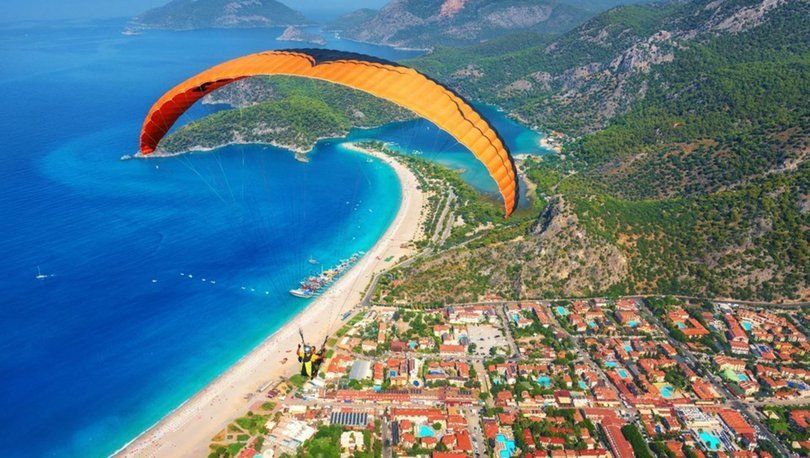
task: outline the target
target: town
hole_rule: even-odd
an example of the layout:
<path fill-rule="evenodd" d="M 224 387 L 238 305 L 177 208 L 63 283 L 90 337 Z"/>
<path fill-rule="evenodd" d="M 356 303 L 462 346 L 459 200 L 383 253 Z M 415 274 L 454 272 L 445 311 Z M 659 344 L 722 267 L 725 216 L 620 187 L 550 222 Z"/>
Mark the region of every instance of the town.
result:
<path fill-rule="evenodd" d="M 772 308 L 666 297 L 508 302 L 489 296 L 481 303 L 420 310 L 390 307 L 369 307 L 359 311 L 328 341 L 325 361 L 312 381 L 296 375 L 253 393 L 249 410 L 212 439 L 211 456 L 267 457 L 284 456 L 426 456 L 448 458 L 479 456 L 512 457 L 601 457 L 806 456 L 810 451 L 810 343 L 807 339 L 808 315 L 801 307 Z"/>

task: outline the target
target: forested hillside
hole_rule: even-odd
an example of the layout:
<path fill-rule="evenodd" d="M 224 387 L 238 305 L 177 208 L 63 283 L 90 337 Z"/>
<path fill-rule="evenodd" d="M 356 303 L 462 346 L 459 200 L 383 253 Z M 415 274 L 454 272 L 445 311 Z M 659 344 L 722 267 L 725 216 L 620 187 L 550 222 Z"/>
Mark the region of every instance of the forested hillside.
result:
<path fill-rule="evenodd" d="M 352 127 L 371 127 L 411 117 L 410 113 L 392 104 L 354 90 L 321 81 L 290 77 L 251 78 L 237 82 L 209 95 L 205 102 L 231 105 L 240 109 L 221 111 L 185 125 L 160 142 L 159 151 L 165 154 L 198 149 L 209 149 L 231 143 L 271 143 L 288 148 L 299 153 L 307 153 L 320 138 L 344 136 Z"/>
<path fill-rule="evenodd" d="M 573 6 L 569 3 L 584 3 L 575 1 L 570 2 L 549 0 L 392 0 L 379 11 L 363 10 L 347 15 L 331 24 L 332 28 L 342 31 L 345 36 L 356 40 L 405 47 L 433 48 L 437 45 L 467 45 L 474 44 L 517 31 L 542 30 L 546 32 L 557 33 L 569 30 L 593 15 L 597 8 L 608 6 L 618 2 L 613 0 L 602 1 L 589 7 Z"/>
<path fill-rule="evenodd" d="M 531 230 L 509 241 L 442 253 L 398 273 L 398 288 L 390 292 L 389 300 L 441 301 L 430 285 L 451 283 L 455 299 L 476 299 L 479 290 L 492 289 L 507 297 L 602 294 L 671 293 L 779 301 L 809 299 L 808 196 L 808 136 L 810 129 L 810 7 L 806 1 L 703 0 L 652 6 L 631 6 L 610 10 L 558 39 L 526 35 L 506 38 L 468 50 L 440 50 L 416 64 L 454 83 L 461 92 L 511 108 L 517 116 L 544 128 L 559 130 L 569 136 L 562 156 L 522 164 L 528 178 L 548 204 Z M 506 276 L 490 276 L 471 281 L 469 271 L 508 271 Z"/>
<path fill-rule="evenodd" d="M 164 5 L 144 12 L 133 19 L 132 24 L 134 28 L 182 30 L 206 28 L 228 28 L 273 27 L 292 25 L 299 25 L 311 23 L 303 14 L 275 0 L 173 0 Z"/>

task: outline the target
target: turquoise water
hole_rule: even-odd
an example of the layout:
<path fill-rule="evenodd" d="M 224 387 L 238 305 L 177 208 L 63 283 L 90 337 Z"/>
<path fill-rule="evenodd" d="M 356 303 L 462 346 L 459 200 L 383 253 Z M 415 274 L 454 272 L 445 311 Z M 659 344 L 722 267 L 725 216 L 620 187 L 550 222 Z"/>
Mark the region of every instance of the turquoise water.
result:
<path fill-rule="evenodd" d="M 633 350 L 632 346 L 629 344 L 625 344 L 623 347 L 626 352 L 632 352 Z"/>
<path fill-rule="evenodd" d="M 501 458 L 506 458 L 510 457 L 515 453 L 516 449 L 515 440 L 507 440 L 503 434 L 498 434 L 496 437 L 497 442 L 499 442 L 505 446 L 505 448 L 501 450 L 500 454 Z"/>
<path fill-rule="evenodd" d="M 418 430 L 417 437 L 421 438 L 426 437 L 435 437 L 435 431 L 431 426 L 425 425 L 419 425 Z"/>
<path fill-rule="evenodd" d="M 581 390 L 582 389 L 584 390 L 588 388 L 588 386 L 586 382 L 581 380 L 577 383 Z"/>
<path fill-rule="evenodd" d="M 660 394 L 666 399 L 671 399 L 674 395 L 675 390 L 674 389 L 671 385 L 662 385 L 659 389 Z"/>
<path fill-rule="evenodd" d="M 622 379 L 627 379 L 629 376 L 628 372 L 624 369 L 619 369 L 617 372 Z"/>
<path fill-rule="evenodd" d="M 592 328 L 596 328 L 597 326 L 596 322 L 594 321 L 589 321 L 588 324 L 589 327 Z"/>
<path fill-rule="evenodd" d="M 742 321 L 741 324 L 745 331 L 751 331 L 753 327 L 751 322 L 746 321 Z"/>
<path fill-rule="evenodd" d="M 721 446 L 721 442 L 718 436 L 711 432 L 705 431 L 701 431 L 699 434 L 700 440 L 708 451 L 715 451 L 719 450 Z"/>
<path fill-rule="evenodd" d="M 637 327 L 639 323 L 637 322 L 639 321 L 632 320 L 628 322 L 628 326 L 633 327 Z"/>
<path fill-rule="evenodd" d="M 609 368 L 613 368 L 617 366 L 619 364 L 615 361 L 606 361 L 605 364 L 605 366 Z"/>
<path fill-rule="evenodd" d="M 434 124 L 422 119 L 393 123 L 373 129 L 355 129 L 346 137 L 351 141 L 358 141 L 373 139 L 385 141 L 393 149 L 406 154 L 415 154 L 461 172 L 460 176 L 480 192 L 494 196 L 498 194 L 497 186 L 481 163 L 449 135 L 440 130 Z M 493 124 L 513 154 L 524 154 L 539 155 L 548 154 L 550 151 L 539 146 L 539 141 L 545 136 L 518 124 L 496 108 L 488 105 L 475 104 L 476 108 Z M 521 206 L 525 206 L 528 202 L 525 198 L 525 186 L 520 186 Z"/>
<path fill-rule="evenodd" d="M 340 148 L 340 141 L 321 141 L 306 164 L 295 160 L 290 152 L 266 146 L 232 146 L 210 153 L 160 159 L 120 161 L 120 156 L 135 152 L 142 120 L 155 98 L 181 80 L 220 61 L 253 52 L 291 45 L 273 39 L 281 30 L 210 30 L 186 32 L 151 31 L 139 36 L 122 36 L 123 21 L 44 23 L 0 26 L 0 78 L 5 87 L 0 112 L 0 179 L 1 281 L 0 362 L 3 426 L 0 430 L 0 456 L 107 456 L 194 394 L 307 305 L 286 292 L 316 269 L 306 261 L 312 256 L 328 266 L 358 250 L 368 250 L 385 230 L 397 212 L 401 193 L 395 173 L 383 163 Z M 475 169 L 477 163 L 456 142 L 425 121 L 412 121 L 351 134 L 420 147 L 429 158 L 467 170 L 463 177 L 485 191 L 488 178 Z M 513 123 L 491 107 L 483 107 L 514 150 L 536 153 L 538 135 Z M 396 60 L 417 54 L 330 38 L 327 46 Z M 180 120 L 180 125 L 215 109 L 198 105 Z M 50 278 L 36 281 L 37 266 Z"/>
<path fill-rule="evenodd" d="M 682 330 L 687 328 L 686 327 L 685 323 L 679 321 L 675 323 L 678 328 Z"/>
<path fill-rule="evenodd" d="M 737 375 L 738 381 L 742 382 L 746 382 L 750 379 L 743 373 L 737 373 Z"/>
<path fill-rule="evenodd" d="M 335 142 L 321 142 L 309 163 L 296 162 L 288 151 L 260 146 L 228 147 L 213 153 L 143 161 L 120 161 L 118 157 L 135 152 L 140 124 L 150 105 L 163 91 L 195 72 L 228 58 L 287 44 L 272 40 L 281 30 L 213 30 L 189 32 L 151 32 L 135 37 L 122 36 L 123 21 L 92 23 L 34 23 L 0 27 L 0 79 L 5 89 L 0 111 L 0 187 L 0 251 L 3 255 L 0 300 L 4 305 L 0 326 L 1 415 L 0 456 L 106 456 L 136 436 L 218 375 L 308 304 L 286 292 L 314 269 L 306 260 L 313 256 L 328 266 L 358 250 L 368 250 L 385 230 L 398 209 L 400 192 L 395 173 L 382 163 L 341 149 Z M 330 46 L 396 59 L 415 55 L 382 47 L 331 40 Z M 210 107 L 195 107 L 182 122 L 209 112 Z M 36 281 L 37 265 L 48 278 Z"/>
<path fill-rule="evenodd" d="M 565 316 L 569 314 L 570 313 L 565 307 L 561 306 L 557 306 L 556 309 L 557 314 L 558 314 L 561 316 Z"/>
<path fill-rule="evenodd" d="M 536 380 L 538 384 L 545 388 L 550 388 L 552 384 L 551 379 L 550 377 L 546 375 L 541 375 L 543 376 L 538 376 L 537 380 Z"/>

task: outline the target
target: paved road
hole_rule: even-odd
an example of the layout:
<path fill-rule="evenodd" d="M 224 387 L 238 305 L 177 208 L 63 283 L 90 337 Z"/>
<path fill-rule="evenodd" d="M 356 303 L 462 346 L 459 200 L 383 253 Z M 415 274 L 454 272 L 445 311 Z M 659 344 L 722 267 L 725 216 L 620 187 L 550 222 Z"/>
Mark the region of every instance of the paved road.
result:
<path fill-rule="evenodd" d="M 391 458 L 393 454 L 392 451 L 392 439 L 390 436 L 390 426 L 387 417 L 383 417 L 381 421 L 381 430 L 382 452 L 382 458 Z"/>
<path fill-rule="evenodd" d="M 750 406 L 754 407 L 775 406 L 789 406 L 806 405 L 810 404 L 810 397 L 806 396 L 805 397 L 789 399 L 776 400 L 758 401 L 751 401 L 745 402 Z"/>
<path fill-rule="evenodd" d="M 519 350 L 517 344 L 516 344 L 509 325 L 509 321 L 507 317 L 503 306 L 496 306 L 495 309 L 497 314 L 501 321 L 502 329 L 505 337 L 510 348 L 510 355 L 514 358 L 519 356 Z"/>
<path fill-rule="evenodd" d="M 791 456 L 790 452 L 782 443 L 760 420 L 756 413 L 751 410 L 749 406 L 739 400 L 734 394 L 730 392 L 722 382 L 718 382 L 718 378 L 709 373 L 705 378 L 712 384 L 716 391 L 724 396 L 733 409 L 741 413 L 756 429 L 760 437 L 764 437 L 770 441 L 776 447 L 780 454 L 786 456 Z M 683 357 L 686 364 L 694 371 L 699 374 L 704 372 L 702 367 L 697 357 L 684 345 L 680 342 L 674 339 L 668 333 L 666 334 L 668 342 L 677 349 L 679 354 Z M 641 311 L 651 323 L 655 324 L 660 329 L 666 329 L 660 319 L 645 306 L 642 305 Z"/>
<path fill-rule="evenodd" d="M 477 456 L 485 456 L 487 449 L 483 432 L 481 425 L 482 425 L 478 409 L 474 408 L 465 409 L 465 414 L 468 424 L 468 429 L 473 443 L 474 455 Z"/>

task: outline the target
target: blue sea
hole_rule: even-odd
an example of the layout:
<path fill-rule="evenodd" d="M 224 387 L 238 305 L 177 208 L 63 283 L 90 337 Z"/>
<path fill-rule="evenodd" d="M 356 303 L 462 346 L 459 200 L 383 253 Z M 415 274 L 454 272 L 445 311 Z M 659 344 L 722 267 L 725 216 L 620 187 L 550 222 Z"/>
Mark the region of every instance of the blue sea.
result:
<path fill-rule="evenodd" d="M 307 262 L 312 256 L 327 266 L 360 250 L 368 250 L 391 223 L 400 203 L 400 186 L 391 168 L 340 147 L 341 139 L 320 142 L 307 163 L 296 161 L 289 151 L 267 146 L 230 146 L 213 152 L 158 159 L 120 161 L 120 156 L 136 152 L 139 127 L 152 102 L 175 83 L 220 61 L 256 51 L 295 46 L 274 40 L 281 30 L 150 32 L 137 36 L 122 36 L 123 21 L 34 23 L 0 26 L 0 82 L 4 87 L 0 113 L 0 373 L 0 456 L 108 456 L 183 402 L 307 305 L 286 292 L 317 267 Z M 350 138 L 380 138 L 464 171 L 464 178 L 485 193 L 495 190 L 482 168 L 454 141 L 423 120 L 352 132 Z M 490 113 L 502 134 L 515 151 L 536 152 L 540 136 L 513 123 L 492 107 L 480 107 Z M 398 60 L 416 53 L 329 38 L 328 46 Z M 205 114 L 211 107 L 197 107 L 181 123 Z"/>

